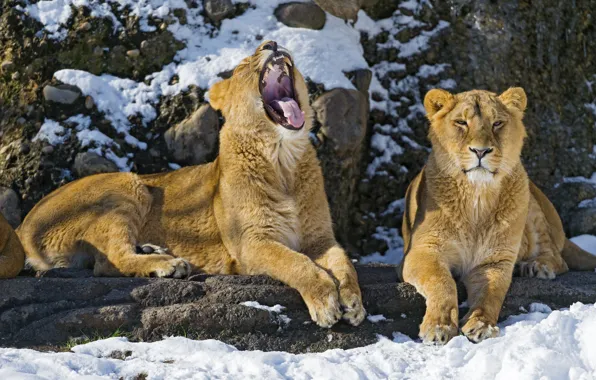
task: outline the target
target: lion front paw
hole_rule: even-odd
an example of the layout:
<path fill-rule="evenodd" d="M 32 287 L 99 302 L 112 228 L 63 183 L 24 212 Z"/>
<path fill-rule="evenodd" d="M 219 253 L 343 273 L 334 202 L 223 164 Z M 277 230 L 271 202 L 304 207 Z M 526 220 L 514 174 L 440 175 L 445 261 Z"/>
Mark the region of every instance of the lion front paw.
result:
<path fill-rule="evenodd" d="M 166 277 L 175 278 L 179 279 L 188 277 L 191 273 L 191 266 L 189 262 L 183 259 L 179 258 L 175 258 L 167 260 L 161 261 L 156 264 L 157 267 L 153 270 L 152 274 L 157 277 Z"/>
<path fill-rule="evenodd" d="M 499 333 L 499 328 L 493 323 L 491 323 L 481 316 L 479 317 L 473 317 L 468 320 L 462 328 L 462 332 L 471 342 L 477 343 L 489 338 L 497 337 Z"/>
<path fill-rule="evenodd" d="M 358 326 L 364 319 L 366 315 L 366 311 L 363 306 L 360 291 L 356 282 L 356 288 L 352 285 L 340 286 L 340 303 L 343 310 L 342 318 L 354 326 Z"/>
<path fill-rule="evenodd" d="M 305 292 L 302 292 L 302 296 L 307 306 L 312 320 L 321 327 L 325 328 L 329 328 L 335 324 L 342 316 L 338 293 L 335 283 L 327 273 L 323 271 L 316 283 Z"/>
<path fill-rule="evenodd" d="M 457 308 L 443 307 L 437 312 L 427 308 L 427 311 L 420 326 L 419 336 L 425 344 L 445 344 L 454 337 L 458 335 L 457 315 L 458 311 Z"/>

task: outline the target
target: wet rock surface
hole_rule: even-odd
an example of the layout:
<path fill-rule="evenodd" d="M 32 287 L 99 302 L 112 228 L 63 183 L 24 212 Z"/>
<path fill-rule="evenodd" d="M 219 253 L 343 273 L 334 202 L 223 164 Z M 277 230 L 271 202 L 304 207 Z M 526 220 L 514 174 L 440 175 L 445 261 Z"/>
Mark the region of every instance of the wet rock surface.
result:
<path fill-rule="evenodd" d="M 41 278 L 25 277 L 0 281 L 0 346 L 60 348 L 70 342 L 92 337 L 111 336 L 116 331 L 132 340 L 159 340 L 166 335 L 179 335 L 200 339 L 218 339 L 242 349 L 281 350 L 292 352 L 313 352 L 336 348 L 352 348 L 377 342 L 377 334 L 391 337 L 392 333 L 398 331 L 415 338 L 424 312 L 424 300 L 410 284 L 398 283 L 394 266 L 359 266 L 358 270 L 365 306 L 371 315 L 382 314 L 387 320 L 374 323 L 366 320 L 357 328 L 342 322 L 330 329 L 322 329 L 311 323 L 306 307 L 296 291 L 264 276 L 220 276 L 196 275 L 187 280 L 136 278 L 93 278 L 88 270 L 51 270 Z M 501 313 L 501 318 L 520 313 L 520 306 L 529 311 L 530 303 L 539 302 L 554 308 L 566 307 L 575 302 L 596 302 L 596 274 L 575 272 L 563 275 L 552 281 L 515 277 Z M 267 306 L 281 305 L 285 308 L 280 314 L 241 305 L 245 301 L 254 301 Z M 465 293 L 461 287 L 460 302 L 465 299 Z"/>

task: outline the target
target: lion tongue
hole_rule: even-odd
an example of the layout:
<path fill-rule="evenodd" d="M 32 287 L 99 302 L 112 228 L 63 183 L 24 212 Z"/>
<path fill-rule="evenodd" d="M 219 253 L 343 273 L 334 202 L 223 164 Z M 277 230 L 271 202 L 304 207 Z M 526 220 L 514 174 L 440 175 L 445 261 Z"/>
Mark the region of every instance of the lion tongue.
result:
<path fill-rule="evenodd" d="M 280 100 L 274 100 L 270 105 L 277 111 L 283 114 L 287 121 L 292 126 L 297 129 L 301 127 L 304 123 L 304 112 L 300 108 L 298 104 L 294 99 L 285 97 Z"/>

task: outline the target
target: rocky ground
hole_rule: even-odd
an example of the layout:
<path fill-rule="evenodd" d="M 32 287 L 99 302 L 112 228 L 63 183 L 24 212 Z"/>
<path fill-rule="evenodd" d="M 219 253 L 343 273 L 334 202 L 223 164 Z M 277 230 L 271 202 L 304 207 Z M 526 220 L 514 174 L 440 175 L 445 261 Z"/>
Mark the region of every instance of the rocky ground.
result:
<path fill-rule="evenodd" d="M 173 335 L 199 339 L 217 339 L 235 346 L 240 349 L 277 350 L 292 352 L 316 352 L 334 348 L 350 348 L 376 343 L 379 334 L 390 337 L 395 330 L 415 338 L 424 310 L 424 301 L 411 285 L 398 283 L 394 266 L 359 266 L 358 271 L 365 305 L 370 315 L 381 315 L 385 318 L 374 323 L 366 319 L 358 329 L 342 322 L 330 329 L 322 329 L 311 323 L 307 310 L 296 291 L 266 277 L 228 276 L 212 276 L 198 275 L 186 280 L 126 278 L 91 278 L 88 271 L 49 271 L 44 278 L 22 277 L 15 280 L 0 280 L 0 346 L 33 347 L 44 349 L 63 349 L 80 342 L 113 336 L 125 336 L 134 341 L 155 341 Z M 522 278 L 515 278 L 502 310 L 501 318 L 541 308 L 531 303 L 541 303 L 553 308 L 567 307 L 574 302 L 596 303 L 596 276 L 591 273 L 572 273 L 563 275 L 552 281 Z M 279 304 L 285 308 L 271 311 L 243 305 L 247 300 L 271 307 Z M 460 287 L 460 301 L 465 300 L 465 291 Z"/>

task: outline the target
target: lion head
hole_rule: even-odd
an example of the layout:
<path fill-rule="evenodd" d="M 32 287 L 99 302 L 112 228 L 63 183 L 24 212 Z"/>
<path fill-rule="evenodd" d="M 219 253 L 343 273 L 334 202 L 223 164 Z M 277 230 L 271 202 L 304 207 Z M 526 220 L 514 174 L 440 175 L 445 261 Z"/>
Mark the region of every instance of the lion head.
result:
<path fill-rule="evenodd" d="M 221 111 L 226 121 L 234 127 L 249 128 L 260 126 L 275 129 L 285 137 L 305 136 L 311 128 L 312 110 L 309 104 L 307 87 L 303 77 L 296 67 L 290 52 L 273 41 L 265 41 L 257 48 L 254 54 L 241 61 L 234 71 L 231 77 L 212 86 L 209 92 L 209 99 L 212 106 Z"/>
<path fill-rule="evenodd" d="M 527 98 L 523 89 L 518 87 L 509 89 L 500 95 L 487 91 L 477 90 L 460 93 L 455 95 L 440 89 L 434 89 L 425 94 L 424 105 L 431 124 L 429 135 L 437 163 L 444 173 L 454 176 L 465 176 L 473 183 L 490 183 L 511 172 L 520 162 L 520 156 L 526 131 L 522 122 L 523 114 L 527 104 Z"/>

